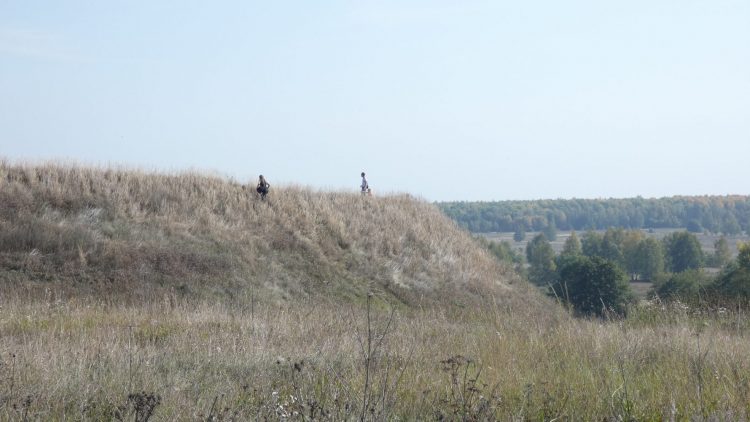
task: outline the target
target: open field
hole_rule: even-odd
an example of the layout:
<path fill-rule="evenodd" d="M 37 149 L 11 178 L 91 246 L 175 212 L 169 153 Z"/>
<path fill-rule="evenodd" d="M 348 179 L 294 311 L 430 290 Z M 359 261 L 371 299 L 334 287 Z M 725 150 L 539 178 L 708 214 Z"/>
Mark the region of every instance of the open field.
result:
<path fill-rule="evenodd" d="M 128 306 L 92 302 L 3 300 L 0 312 L 0 419 L 134 420 L 136 408 L 145 413 L 153 407 L 153 420 L 352 419 L 380 420 L 447 419 L 458 420 L 747 420 L 750 412 L 750 321 L 746 314 L 725 310 L 692 314 L 690 309 L 652 304 L 633 311 L 627 320 L 606 322 L 573 319 L 561 312 L 544 317 L 511 313 L 490 305 L 485 312 L 431 309 L 389 313 L 389 306 L 374 296 L 368 337 L 367 307 L 308 302 L 247 308 L 215 303 L 159 303 Z"/>

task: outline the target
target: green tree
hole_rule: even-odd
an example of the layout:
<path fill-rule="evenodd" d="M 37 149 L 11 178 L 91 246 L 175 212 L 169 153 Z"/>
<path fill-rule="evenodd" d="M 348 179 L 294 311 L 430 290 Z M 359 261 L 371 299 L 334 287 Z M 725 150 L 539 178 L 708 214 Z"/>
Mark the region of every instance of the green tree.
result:
<path fill-rule="evenodd" d="M 619 228 L 617 229 L 610 228 L 602 235 L 592 231 L 586 232 L 583 237 L 582 247 L 584 255 L 591 257 L 596 256 L 612 261 L 622 268 L 625 268 L 625 259 L 621 248 L 625 238 L 625 231 Z"/>
<path fill-rule="evenodd" d="M 590 257 L 597 256 L 601 256 L 602 235 L 592 230 L 590 230 L 583 234 L 582 243 L 582 250 L 584 255 Z"/>
<path fill-rule="evenodd" d="M 717 279 L 713 286 L 715 291 L 721 295 L 727 298 L 746 300 L 750 299 L 750 243 L 746 243 L 740 246 L 738 256 L 736 260 L 728 265 L 722 273 Z"/>
<path fill-rule="evenodd" d="M 739 266 L 743 268 L 750 269 L 750 243 L 745 243 L 740 245 L 737 260 Z"/>
<path fill-rule="evenodd" d="M 614 263 L 599 257 L 576 256 L 568 258 L 562 261 L 558 274 L 558 280 L 553 286 L 553 290 L 556 295 L 571 304 L 577 312 L 587 315 L 602 315 L 608 310 L 613 310 L 619 314 L 624 314 L 627 304 L 631 301 L 633 296 L 626 279 L 624 272 Z"/>
<path fill-rule="evenodd" d="M 686 231 L 674 232 L 668 235 L 663 239 L 666 258 L 667 266 L 670 271 L 675 273 L 687 270 L 700 268 L 703 264 L 703 253 L 699 241 L 695 235 Z"/>
<path fill-rule="evenodd" d="M 624 255 L 622 250 L 625 237 L 625 233 L 623 229 L 619 228 L 615 229 L 610 227 L 605 233 L 602 239 L 599 256 L 605 259 L 613 262 L 620 266 L 623 270 L 626 267 L 625 262 Z"/>
<path fill-rule="evenodd" d="M 632 280 L 637 280 L 640 274 L 638 263 L 638 247 L 645 237 L 641 231 L 637 230 L 629 230 L 625 232 L 621 247 L 625 269 L 630 275 Z"/>
<path fill-rule="evenodd" d="M 554 251 L 544 235 L 540 233 L 533 238 L 527 245 L 526 250 L 527 259 L 529 266 L 529 279 L 534 283 L 540 285 L 546 285 L 554 281 L 556 269 L 555 260 L 555 255 Z"/>
<path fill-rule="evenodd" d="M 550 219 L 548 224 L 547 225 L 543 230 L 543 234 L 544 233 L 546 238 L 551 242 L 556 240 L 557 236 L 557 230 L 556 225 L 554 219 Z"/>
<path fill-rule="evenodd" d="M 724 234 L 730 235 L 734 235 L 739 234 L 742 230 L 735 216 L 731 214 L 726 217 L 721 229 Z"/>
<path fill-rule="evenodd" d="M 478 242 L 499 260 L 511 264 L 521 264 L 523 261 L 523 257 L 516 251 L 513 248 L 509 242 L 504 240 L 499 242 L 491 241 L 480 235 L 477 238 Z"/>
<path fill-rule="evenodd" d="M 515 230 L 513 238 L 515 242 L 520 242 L 526 239 L 526 232 L 524 226 L 521 224 L 517 224 Z"/>
<path fill-rule="evenodd" d="M 664 254 L 662 245 L 655 238 L 647 237 L 638 243 L 634 253 L 632 265 L 632 271 L 640 275 L 641 279 L 649 280 L 653 280 L 664 271 Z"/>
<path fill-rule="evenodd" d="M 731 259 L 731 253 L 729 249 L 728 243 L 725 237 L 722 236 L 714 242 L 714 252 L 711 257 L 711 262 L 712 266 L 717 267 L 722 267 L 726 265 Z"/>
<path fill-rule="evenodd" d="M 561 250 L 561 255 L 566 256 L 573 256 L 582 255 L 582 245 L 580 241 L 577 236 L 575 231 L 572 231 L 570 236 L 565 240 L 562 251 Z"/>

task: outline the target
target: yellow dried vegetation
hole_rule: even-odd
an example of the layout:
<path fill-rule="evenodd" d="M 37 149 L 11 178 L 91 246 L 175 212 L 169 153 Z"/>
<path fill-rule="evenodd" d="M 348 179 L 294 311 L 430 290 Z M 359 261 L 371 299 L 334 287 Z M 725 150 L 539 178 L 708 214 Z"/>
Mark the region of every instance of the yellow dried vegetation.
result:
<path fill-rule="evenodd" d="M 547 303 L 509 268 L 495 260 L 433 205 L 405 194 L 370 197 L 348 192 L 327 192 L 295 186 L 274 187 L 266 201 L 258 199 L 251 181 L 249 186 L 222 177 L 193 173 L 165 174 L 126 169 L 85 167 L 57 164 L 24 165 L 0 162 L 0 276 L 16 290 L 23 289 L 38 297 L 40 289 L 64 296 L 91 295 L 140 302 L 167 295 L 223 298 L 244 302 L 250 297 L 272 300 L 324 297 L 352 301 L 360 300 L 366 292 L 382 292 L 396 302 L 410 306 L 434 302 L 466 306 L 480 302 L 497 302 L 522 310 L 543 308 Z"/>

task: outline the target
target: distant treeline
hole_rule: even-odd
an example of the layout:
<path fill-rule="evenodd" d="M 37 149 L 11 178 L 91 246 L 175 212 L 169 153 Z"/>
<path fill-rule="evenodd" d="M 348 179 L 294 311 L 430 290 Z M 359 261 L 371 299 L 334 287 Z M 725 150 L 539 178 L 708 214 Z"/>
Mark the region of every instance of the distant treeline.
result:
<path fill-rule="evenodd" d="M 445 202 L 437 204 L 447 215 L 472 232 L 498 232 L 541 231 L 551 227 L 562 230 L 594 230 L 618 227 L 629 229 L 685 227 L 694 232 L 710 231 L 714 233 L 737 234 L 743 231 L 750 232 L 750 196 L 678 196 L 658 199 L 633 198 L 621 199 L 571 199 L 485 202 Z"/>

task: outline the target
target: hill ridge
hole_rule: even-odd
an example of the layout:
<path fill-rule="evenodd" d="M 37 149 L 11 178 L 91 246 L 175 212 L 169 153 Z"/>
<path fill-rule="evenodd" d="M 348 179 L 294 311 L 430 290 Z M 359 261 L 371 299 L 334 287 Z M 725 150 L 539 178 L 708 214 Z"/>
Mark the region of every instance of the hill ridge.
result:
<path fill-rule="evenodd" d="M 426 302 L 455 302 L 463 304 L 490 299 L 513 305 L 541 301 L 540 296 L 507 267 L 496 261 L 433 205 L 403 194 L 367 198 L 355 193 L 315 191 L 295 186 L 274 187 L 267 201 L 258 200 L 253 189 L 228 179 L 191 172 L 174 174 L 53 164 L 35 165 L 16 165 L 0 162 L 0 278 L 5 286 L 24 286 L 28 289 L 55 289 L 66 295 L 104 295 L 144 301 L 166 293 L 205 297 L 226 297 L 242 300 L 250 295 L 272 299 L 323 297 L 353 301 L 372 289 L 408 305 Z"/>

